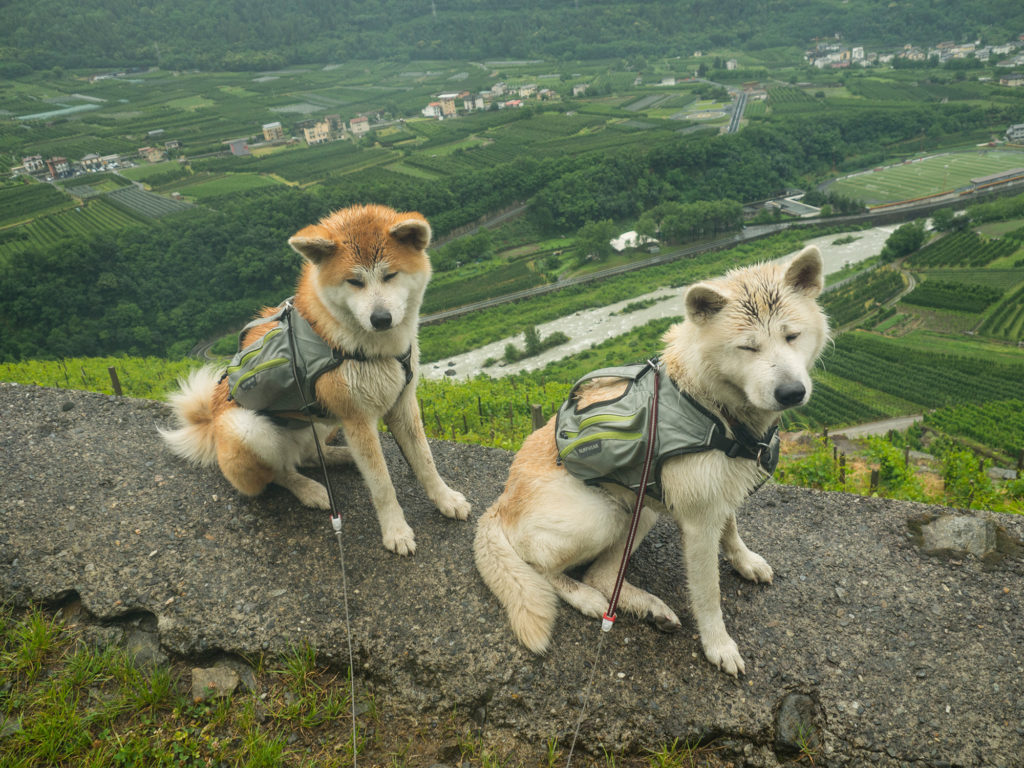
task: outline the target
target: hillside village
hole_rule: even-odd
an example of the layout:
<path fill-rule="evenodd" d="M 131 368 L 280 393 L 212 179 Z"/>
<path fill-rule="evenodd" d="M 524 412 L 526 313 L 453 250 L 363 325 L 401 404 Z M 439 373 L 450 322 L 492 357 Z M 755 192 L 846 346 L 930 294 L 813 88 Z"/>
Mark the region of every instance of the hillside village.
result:
<path fill-rule="evenodd" d="M 996 58 L 996 67 L 1014 69 L 1024 66 L 1024 33 L 1018 39 L 1001 45 L 982 45 L 980 41 L 961 43 L 945 41 L 924 49 L 907 43 L 899 52 L 869 52 L 862 46 L 843 45 L 839 35 L 832 39 L 818 39 L 813 48 L 805 53 L 804 60 L 818 68 L 845 68 L 853 66 L 866 67 L 882 65 L 897 66 L 908 63 L 921 63 L 932 61 L 943 64 L 953 61 L 973 59 L 979 62 L 989 62 Z"/>
<path fill-rule="evenodd" d="M 897 51 L 885 52 L 868 51 L 864 46 L 844 44 L 840 35 L 826 39 L 817 39 L 803 57 L 806 63 L 820 69 L 841 69 L 853 67 L 910 66 L 932 62 L 942 64 L 959 61 L 996 62 L 995 66 L 1008 72 L 999 76 L 998 85 L 1008 87 L 1024 87 L 1024 36 L 1023 32 L 1016 39 L 1001 45 L 984 45 L 979 42 L 959 43 L 948 41 L 924 48 L 907 44 Z M 381 112 L 359 114 L 347 119 L 338 114 L 297 121 L 289 127 L 278 121 L 263 124 L 255 136 L 226 139 L 224 154 L 247 156 L 255 146 L 270 146 L 302 142 L 309 146 L 342 140 L 359 141 L 376 130 L 405 122 L 401 117 L 389 119 Z M 446 120 L 481 111 L 521 108 L 532 103 L 584 97 L 590 89 L 590 83 L 576 82 L 561 91 L 531 83 L 515 85 L 499 80 L 488 89 L 476 92 L 466 90 L 437 93 L 420 111 L 421 117 Z M 84 173 L 112 170 L 138 163 L 158 163 L 172 157 L 185 158 L 181 141 L 164 137 L 165 130 L 157 127 L 146 134 L 153 141 L 132 153 L 100 155 L 91 153 L 77 159 L 62 157 L 24 156 L 20 165 L 11 168 L 12 175 L 28 174 L 48 181 L 67 178 Z M 710 69 L 702 63 L 693 73 L 693 78 L 660 77 L 646 84 L 668 86 L 707 75 Z M 732 71 L 742 68 L 736 59 L 716 59 L 714 67 Z M 125 72 L 92 75 L 90 82 L 125 76 Z M 1020 141 L 1017 135 L 1012 126 L 1007 132 L 1010 141 Z M 639 73 L 634 84 L 645 85 L 645 78 Z M 693 58 L 704 58 L 704 52 L 696 51 Z M 989 81 L 988 74 L 978 78 Z"/>

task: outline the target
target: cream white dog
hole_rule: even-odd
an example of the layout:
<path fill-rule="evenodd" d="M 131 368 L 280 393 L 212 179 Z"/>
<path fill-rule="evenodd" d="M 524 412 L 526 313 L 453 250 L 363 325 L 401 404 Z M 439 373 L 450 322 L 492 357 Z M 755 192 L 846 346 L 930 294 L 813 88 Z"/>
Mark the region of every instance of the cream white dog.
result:
<path fill-rule="evenodd" d="M 723 277 L 693 285 L 685 293 L 685 321 L 668 330 L 660 363 L 673 384 L 719 422 L 728 439 L 740 432 L 759 436 L 770 432 L 784 409 L 805 404 L 811 394 L 810 370 L 828 339 L 828 323 L 816 300 L 823 287 L 822 259 L 817 249 L 809 246 L 785 264 L 769 263 L 731 271 Z M 532 652 L 545 653 L 550 643 L 559 597 L 591 618 L 604 615 L 625 547 L 636 492 L 613 482 L 589 484 L 570 473 L 558 456 L 554 418 L 527 438 L 514 460 L 504 492 L 479 520 L 474 549 L 479 572 L 505 608 L 515 634 Z M 708 660 L 733 677 L 746 670 L 739 649 L 724 625 L 720 603 L 719 548 L 742 577 L 770 584 L 774 573 L 766 560 L 746 547 L 737 530 L 735 511 L 763 476 L 757 460 L 712 449 L 667 457 L 660 465 L 661 501 L 648 497 L 641 514 L 634 549 L 653 526 L 659 512 L 669 514 L 681 530 L 691 610 Z M 626 582 L 621 589 L 620 607 L 639 616 L 649 616 L 661 630 L 680 629 L 679 617 L 661 599 Z M 602 376 L 575 389 L 573 399 L 579 411 L 621 397 L 629 382 Z M 581 583 L 566 575 L 565 570 L 591 563 Z"/>

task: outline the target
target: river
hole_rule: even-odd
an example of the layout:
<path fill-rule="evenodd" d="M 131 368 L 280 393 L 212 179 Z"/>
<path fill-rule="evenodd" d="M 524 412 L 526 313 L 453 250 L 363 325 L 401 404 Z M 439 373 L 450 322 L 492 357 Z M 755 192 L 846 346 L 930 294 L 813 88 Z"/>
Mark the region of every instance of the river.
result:
<path fill-rule="evenodd" d="M 457 379 L 471 378 L 482 371 L 492 376 L 501 376 L 540 369 L 549 363 L 573 355 L 660 317 L 682 315 L 682 289 L 666 288 L 603 307 L 579 311 L 569 316 L 538 325 L 537 330 L 543 339 L 556 330 L 569 336 L 569 341 L 533 357 L 506 365 L 502 360 L 505 348 L 511 342 L 522 349 L 524 336 L 508 337 L 462 354 L 421 366 L 421 374 L 428 379 L 452 378 Z M 826 274 L 838 273 L 845 265 L 856 263 L 878 254 L 889 236 L 899 225 L 894 224 L 846 233 L 832 234 L 807 240 L 806 245 L 815 245 L 821 250 Z M 615 314 L 629 304 L 647 300 L 655 301 L 651 307 L 623 314 Z M 501 361 L 486 369 L 482 364 L 489 358 Z M 838 245 L 834 242 L 848 237 L 856 238 L 851 242 Z M 779 260 L 784 260 L 794 254 L 788 254 Z"/>

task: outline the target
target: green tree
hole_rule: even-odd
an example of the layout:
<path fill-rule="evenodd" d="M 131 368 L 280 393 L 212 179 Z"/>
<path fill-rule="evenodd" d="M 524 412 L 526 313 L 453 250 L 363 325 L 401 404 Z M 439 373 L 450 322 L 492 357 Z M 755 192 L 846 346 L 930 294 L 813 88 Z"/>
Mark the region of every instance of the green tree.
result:
<path fill-rule="evenodd" d="M 596 221 L 587 221 L 580 229 L 577 234 L 577 242 L 580 253 L 584 256 L 592 256 L 600 260 L 607 258 L 613 252 L 610 242 L 616 235 L 616 226 L 611 219 Z"/>
<path fill-rule="evenodd" d="M 527 357 L 539 354 L 542 350 L 541 338 L 536 326 L 531 326 L 524 331 L 525 355 Z"/>
<path fill-rule="evenodd" d="M 881 261 L 890 262 L 909 255 L 919 249 L 923 244 L 926 237 L 923 222 L 911 222 L 902 225 L 891 234 L 886 241 L 880 254 Z"/>

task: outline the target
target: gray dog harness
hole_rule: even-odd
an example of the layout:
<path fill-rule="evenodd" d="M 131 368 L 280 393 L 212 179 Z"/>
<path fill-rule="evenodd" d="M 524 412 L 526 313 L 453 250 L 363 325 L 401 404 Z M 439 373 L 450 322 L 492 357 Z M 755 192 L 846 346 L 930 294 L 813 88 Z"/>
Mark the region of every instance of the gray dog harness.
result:
<path fill-rule="evenodd" d="M 578 380 L 557 414 L 555 437 L 559 460 L 571 474 L 589 484 L 611 482 L 635 491 L 639 489 L 650 430 L 654 428 L 653 471 L 648 477 L 646 492 L 662 500 L 661 469 L 664 461 L 670 457 L 719 449 L 731 458 L 752 459 L 768 476 L 774 472 L 779 456 L 778 426 L 774 426 L 761 436 L 755 436 L 741 423 L 729 423 L 733 437 L 729 437 L 723 422 L 675 385 L 658 360 L 639 364 L 595 370 Z M 578 408 L 574 397 L 580 384 L 601 377 L 625 378 L 629 383 L 621 396 Z M 658 416 L 654 427 L 649 426 L 654 387 L 658 387 Z"/>
<path fill-rule="evenodd" d="M 290 297 L 270 316 L 257 318 L 245 326 L 239 334 L 239 350 L 226 368 L 230 398 L 247 408 L 267 415 L 280 425 L 295 428 L 305 426 L 310 418 L 329 418 L 330 414 L 316 399 L 316 383 L 320 376 L 338 367 L 346 360 L 365 361 L 370 359 L 361 354 L 342 351 L 331 347 L 295 308 Z M 243 347 L 245 334 L 252 328 L 267 323 L 278 324 L 253 343 Z M 395 359 L 403 366 L 406 385 L 412 380 L 411 349 Z M 301 414 L 307 418 L 297 418 L 294 414 Z"/>

